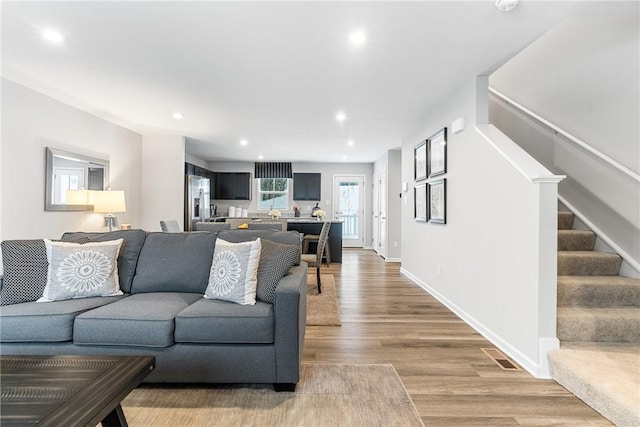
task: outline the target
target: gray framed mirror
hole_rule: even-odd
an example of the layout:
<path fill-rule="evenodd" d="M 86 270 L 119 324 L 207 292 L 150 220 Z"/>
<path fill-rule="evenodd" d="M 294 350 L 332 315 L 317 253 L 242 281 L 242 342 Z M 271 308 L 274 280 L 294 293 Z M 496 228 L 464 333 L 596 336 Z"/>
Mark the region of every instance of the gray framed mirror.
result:
<path fill-rule="evenodd" d="M 89 196 L 91 191 L 107 189 L 109 181 L 109 160 L 92 157 L 58 149 L 46 147 L 45 194 L 45 211 L 92 211 L 93 207 Z"/>

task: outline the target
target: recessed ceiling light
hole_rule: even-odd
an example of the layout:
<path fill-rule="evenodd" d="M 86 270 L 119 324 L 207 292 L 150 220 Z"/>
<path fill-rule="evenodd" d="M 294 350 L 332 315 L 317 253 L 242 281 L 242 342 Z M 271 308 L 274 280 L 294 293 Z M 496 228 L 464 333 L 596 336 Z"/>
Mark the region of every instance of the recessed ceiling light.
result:
<path fill-rule="evenodd" d="M 345 156 L 344 154 L 341 158 L 342 160 L 346 160 L 347 158 L 346 154 Z"/>
<path fill-rule="evenodd" d="M 172 116 L 175 120 L 181 120 L 185 117 L 184 116 L 183 114 L 179 112 L 174 112 Z"/>
<path fill-rule="evenodd" d="M 63 42 L 65 39 L 63 35 L 59 32 L 55 30 L 51 29 L 42 29 L 41 32 L 42 36 L 48 41 L 55 44 L 59 44 Z"/>
<path fill-rule="evenodd" d="M 350 34 L 349 40 L 352 45 L 357 46 L 364 44 L 366 42 L 367 36 L 363 29 L 359 29 L 354 31 Z"/>
<path fill-rule="evenodd" d="M 264 157 L 261 153 L 259 156 L 258 154 L 258 159 L 262 160 Z"/>
<path fill-rule="evenodd" d="M 351 147 L 354 146 L 354 142 L 353 140 L 349 140 L 348 142 L 347 140 L 347 145 Z"/>
<path fill-rule="evenodd" d="M 244 139 L 240 141 L 240 145 L 245 146 L 246 146 L 248 145 L 248 141 L 245 139 Z"/>
<path fill-rule="evenodd" d="M 339 122 L 344 122 L 346 119 L 347 118 L 345 113 L 341 111 L 336 114 L 336 120 Z"/>
<path fill-rule="evenodd" d="M 499 10 L 503 12 L 508 12 L 515 8 L 519 1 L 520 0 L 495 0 L 495 5 L 498 9 Z"/>

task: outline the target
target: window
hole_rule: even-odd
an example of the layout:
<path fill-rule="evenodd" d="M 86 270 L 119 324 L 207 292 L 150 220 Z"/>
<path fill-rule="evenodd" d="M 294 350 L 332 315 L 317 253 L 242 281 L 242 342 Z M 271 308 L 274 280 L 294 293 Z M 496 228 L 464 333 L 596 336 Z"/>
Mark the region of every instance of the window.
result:
<path fill-rule="evenodd" d="M 289 178 L 259 178 L 258 195 L 258 209 L 261 210 L 280 209 L 287 210 L 289 207 Z"/>

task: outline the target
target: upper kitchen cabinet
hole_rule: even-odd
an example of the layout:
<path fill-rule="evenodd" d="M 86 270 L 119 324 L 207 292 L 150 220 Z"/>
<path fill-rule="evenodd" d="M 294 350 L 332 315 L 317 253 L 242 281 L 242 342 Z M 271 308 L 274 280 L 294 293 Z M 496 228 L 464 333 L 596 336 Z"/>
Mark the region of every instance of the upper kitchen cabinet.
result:
<path fill-rule="evenodd" d="M 321 200 L 321 173 L 293 173 L 293 200 L 300 201 L 317 201 Z"/>
<path fill-rule="evenodd" d="M 215 175 L 215 190 L 212 197 L 217 200 L 251 200 L 251 173 L 229 172 L 217 172 Z"/>

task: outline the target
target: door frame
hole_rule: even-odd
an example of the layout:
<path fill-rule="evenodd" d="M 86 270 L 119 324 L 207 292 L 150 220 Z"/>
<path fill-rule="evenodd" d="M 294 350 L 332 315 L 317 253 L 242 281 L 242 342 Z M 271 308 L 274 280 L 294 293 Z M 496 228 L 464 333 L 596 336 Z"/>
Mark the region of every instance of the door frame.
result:
<path fill-rule="evenodd" d="M 332 210 L 331 219 L 337 220 L 336 212 L 338 207 L 339 192 L 336 191 L 338 179 L 343 177 L 350 178 L 350 177 L 362 179 L 362 185 L 360 190 L 361 198 L 361 206 L 359 206 L 360 214 L 360 219 L 359 223 L 360 227 L 359 233 L 361 238 L 357 244 L 349 243 L 345 244 L 345 240 L 343 237 L 343 247 L 347 247 L 364 248 L 365 234 L 366 227 L 365 226 L 366 219 L 365 215 L 366 209 L 366 174 L 351 174 L 345 173 L 343 174 L 333 174 L 332 185 L 332 193 L 333 197 L 332 204 Z"/>

